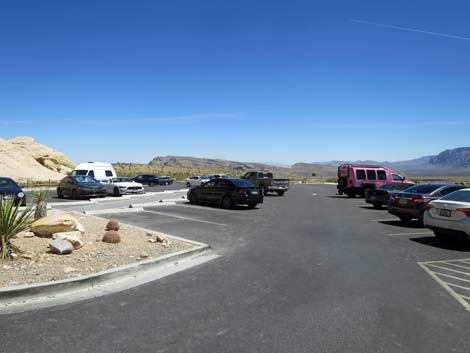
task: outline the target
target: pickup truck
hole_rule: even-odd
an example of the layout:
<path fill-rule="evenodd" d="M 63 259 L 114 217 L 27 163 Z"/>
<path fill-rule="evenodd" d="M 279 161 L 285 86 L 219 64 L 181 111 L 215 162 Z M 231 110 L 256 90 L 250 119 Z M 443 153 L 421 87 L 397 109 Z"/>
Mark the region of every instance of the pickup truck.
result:
<path fill-rule="evenodd" d="M 259 190 L 262 195 L 266 195 L 268 192 L 276 192 L 279 196 L 283 196 L 285 192 L 289 189 L 289 179 L 274 179 L 273 174 L 269 172 L 255 171 L 257 172 L 248 172 L 241 178 L 248 180 L 254 184 Z"/>

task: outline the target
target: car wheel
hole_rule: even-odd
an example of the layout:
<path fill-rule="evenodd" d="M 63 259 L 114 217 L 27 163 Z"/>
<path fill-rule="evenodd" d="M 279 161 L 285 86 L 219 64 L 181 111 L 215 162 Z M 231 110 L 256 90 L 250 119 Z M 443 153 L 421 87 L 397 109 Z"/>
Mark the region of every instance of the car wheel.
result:
<path fill-rule="evenodd" d="M 151 187 L 153 187 L 157 184 L 153 181 L 151 181 L 151 183 L 150 181 L 148 185 Z"/>
<path fill-rule="evenodd" d="M 192 185 L 188 182 L 187 181 L 186 185 L 189 189 L 191 186 Z"/>
<path fill-rule="evenodd" d="M 225 196 L 222 200 L 222 206 L 224 209 L 228 209 L 232 208 L 232 200 L 229 196 Z"/>
<path fill-rule="evenodd" d="M 78 198 L 78 193 L 76 189 L 73 189 L 72 194 L 72 199 L 77 200 Z"/>
<path fill-rule="evenodd" d="M 63 199 L 64 197 L 62 190 L 59 188 L 57 190 L 57 194 L 58 198 Z"/>
<path fill-rule="evenodd" d="M 120 197 L 121 195 L 120 191 L 118 187 L 115 187 L 113 191 L 113 196 L 116 197 Z"/>
<path fill-rule="evenodd" d="M 373 207 L 377 209 L 381 209 L 382 208 L 382 204 L 380 203 L 373 203 Z"/>
<path fill-rule="evenodd" d="M 399 218 L 401 221 L 402 222 L 407 223 L 411 222 L 412 218 L 408 216 L 399 216 Z"/>
<path fill-rule="evenodd" d="M 196 196 L 193 191 L 189 196 L 188 199 L 191 204 L 195 204 L 197 203 Z"/>
<path fill-rule="evenodd" d="M 278 196 L 283 196 L 285 192 L 283 191 L 277 191 Z"/>
<path fill-rule="evenodd" d="M 257 205 L 257 203 L 249 203 L 248 206 L 249 208 L 254 209 Z"/>

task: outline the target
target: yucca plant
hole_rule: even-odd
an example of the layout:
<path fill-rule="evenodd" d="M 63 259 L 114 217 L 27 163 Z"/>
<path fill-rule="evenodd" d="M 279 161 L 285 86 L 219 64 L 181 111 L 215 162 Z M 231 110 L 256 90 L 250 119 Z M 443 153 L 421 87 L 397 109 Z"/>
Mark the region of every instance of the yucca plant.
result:
<path fill-rule="evenodd" d="M 48 191 L 46 190 L 39 190 L 33 192 L 33 196 L 32 200 L 34 205 L 35 205 L 34 218 L 36 220 L 43 218 L 47 216 L 47 206 L 46 199 L 48 195 Z"/>
<path fill-rule="evenodd" d="M 15 245 L 11 243 L 11 241 L 15 235 L 28 229 L 33 221 L 32 215 L 33 211 L 31 205 L 20 211 L 20 203 L 11 198 L 7 200 L 0 199 L 0 259 L 5 260 L 10 258 L 12 253 L 22 253 L 23 251 Z"/>

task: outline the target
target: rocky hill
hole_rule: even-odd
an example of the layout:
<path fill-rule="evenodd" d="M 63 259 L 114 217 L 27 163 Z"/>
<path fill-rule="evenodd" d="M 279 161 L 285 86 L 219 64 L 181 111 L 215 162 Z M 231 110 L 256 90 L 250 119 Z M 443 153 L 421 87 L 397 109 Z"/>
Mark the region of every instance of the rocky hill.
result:
<path fill-rule="evenodd" d="M 0 138 L 0 176 L 7 176 L 19 181 L 30 180 L 40 181 L 53 180 L 59 180 L 68 172 L 74 168 L 74 163 L 67 158 L 64 154 L 49 147 L 41 144 L 36 143 L 32 137 L 18 137 L 8 140 Z"/>
<path fill-rule="evenodd" d="M 430 158 L 429 163 L 432 165 L 443 167 L 460 168 L 470 168 L 470 147 L 460 147 L 462 148 L 457 148 L 449 150 L 444 151 L 434 157 Z"/>

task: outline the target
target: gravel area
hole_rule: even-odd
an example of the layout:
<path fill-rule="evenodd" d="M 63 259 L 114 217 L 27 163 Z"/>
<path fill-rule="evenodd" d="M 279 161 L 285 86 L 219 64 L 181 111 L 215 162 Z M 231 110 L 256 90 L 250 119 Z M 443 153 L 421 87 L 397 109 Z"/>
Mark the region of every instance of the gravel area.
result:
<path fill-rule="evenodd" d="M 105 227 L 109 220 L 87 215 L 73 214 L 86 229 L 82 237 L 84 244 L 82 248 L 74 250 L 71 255 L 56 255 L 48 252 L 48 244 L 51 239 L 37 237 L 29 232 L 20 233 L 12 242 L 26 252 L 14 260 L 4 261 L 0 260 L 0 288 L 4 287 L 60 280 L 87 275 L 128 264 L 187 249 L 194 245 L 168 237 L 168 243 L 156 242 L 155 237 L 149 235 L 146 230 L 122 224 L 119 233 L 121 237 L 121 242 L 117 244 L 105 243 L 101 241 L 105 231 Z M 161 234 L 156 232 L 152 234 Z"/>

